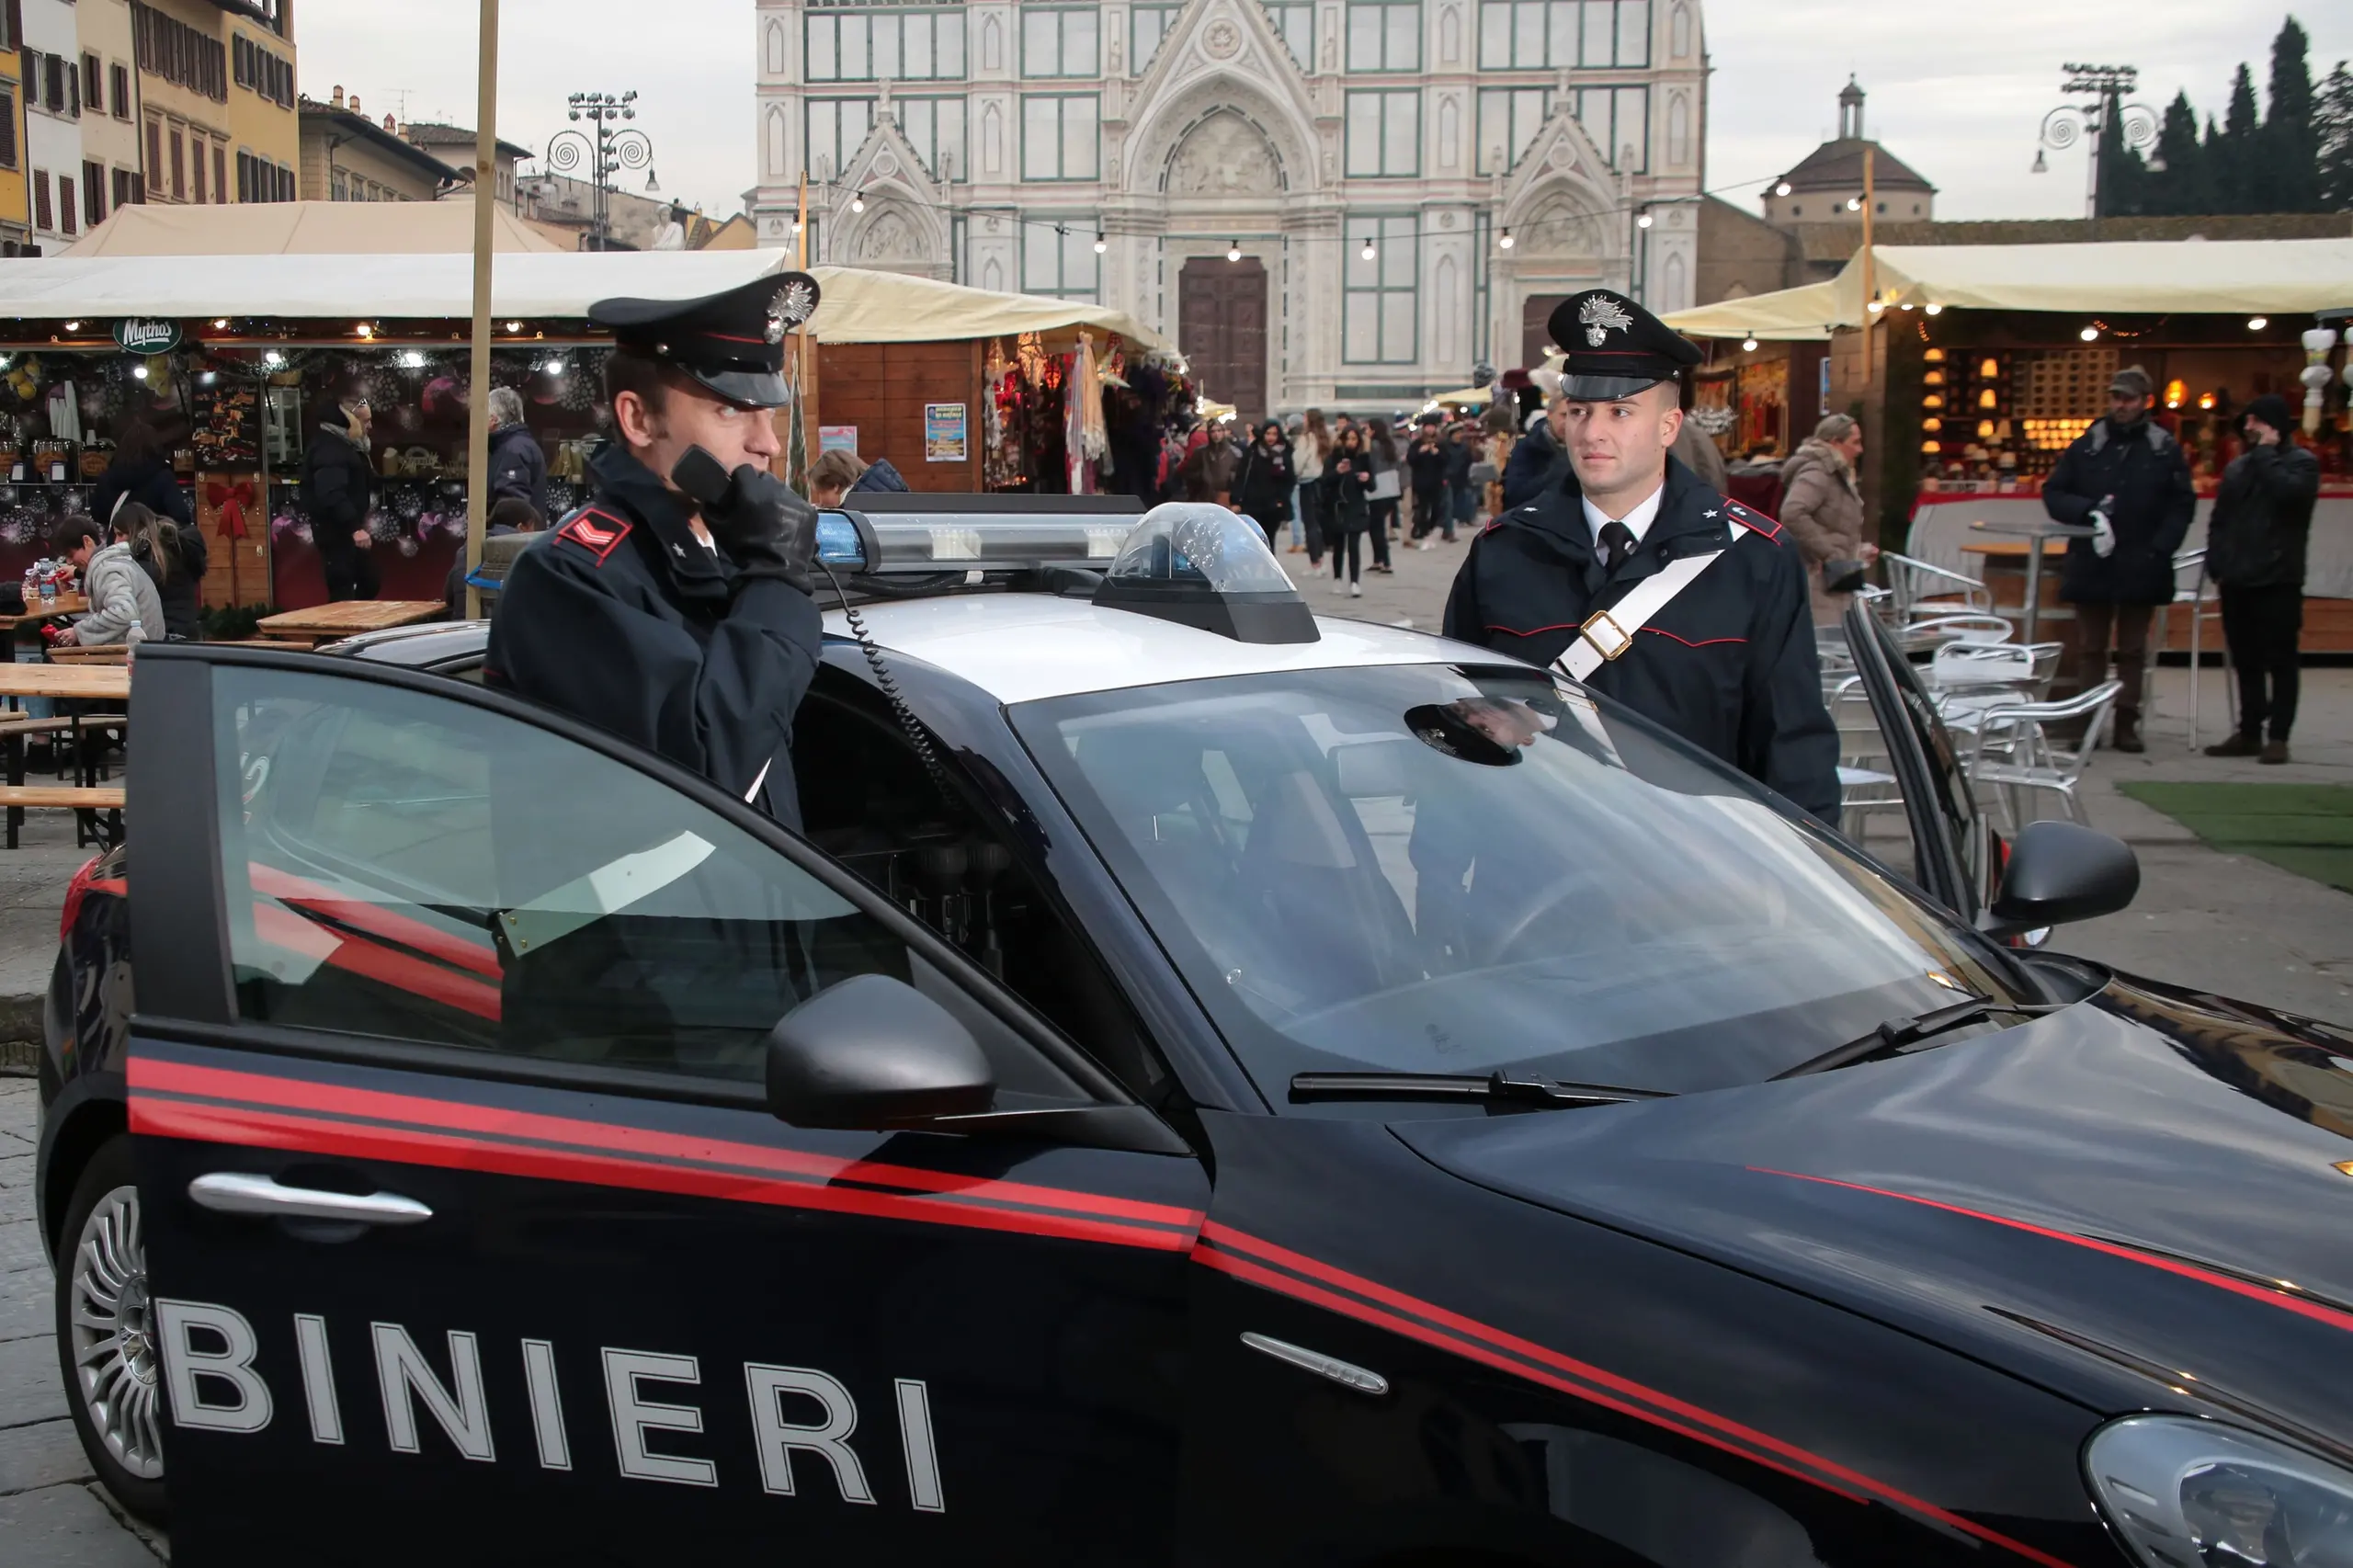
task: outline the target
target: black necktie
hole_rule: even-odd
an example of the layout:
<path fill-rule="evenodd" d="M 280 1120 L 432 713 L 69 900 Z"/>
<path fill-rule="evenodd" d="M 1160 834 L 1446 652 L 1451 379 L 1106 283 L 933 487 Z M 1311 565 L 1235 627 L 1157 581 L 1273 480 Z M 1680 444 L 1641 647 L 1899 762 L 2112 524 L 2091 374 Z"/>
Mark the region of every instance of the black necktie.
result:
<path fill-rule="evenodd" d="M 1632 553 L 1637 543 L 1634 534 L 1622 521 L 1607 521 L 1599 533 L 1599 541 L 1605 551 L 1605 573 L 1612 576 Z"/>

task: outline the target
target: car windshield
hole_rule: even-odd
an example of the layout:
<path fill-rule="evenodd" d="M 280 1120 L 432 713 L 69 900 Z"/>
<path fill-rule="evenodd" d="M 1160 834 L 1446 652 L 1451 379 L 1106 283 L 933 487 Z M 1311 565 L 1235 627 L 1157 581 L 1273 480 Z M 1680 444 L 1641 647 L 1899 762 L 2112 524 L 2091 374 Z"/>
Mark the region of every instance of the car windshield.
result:
<path fill-rule="evenodd" d="M 1231 677 L 1031 702 L 1011 710 L 1026 744 L 1271 1102 L 1302 1072 L 1485 1074 L 1500 1069 L 1588 1083 L 1678 1093 L 1762 1080 L 1898 1017 L 1976 996 L 2036 1001 L 2006 959 L 1817 824 L 1645 722 L 1532 671 L 1392 665 Z"/>

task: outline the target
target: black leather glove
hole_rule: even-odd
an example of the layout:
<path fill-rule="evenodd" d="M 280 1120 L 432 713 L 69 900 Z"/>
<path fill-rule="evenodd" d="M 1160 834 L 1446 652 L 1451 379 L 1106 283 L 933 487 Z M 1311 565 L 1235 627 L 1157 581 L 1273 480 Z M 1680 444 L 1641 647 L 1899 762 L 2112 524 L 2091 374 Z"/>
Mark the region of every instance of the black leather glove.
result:
<path fill-rule="evenodd" d="M 813 568 L 816 545 L 817 511 L 770 472 L 747 463 L 728 475 L 715 457 L 695 446 L 675 466 L 672 477 L 681 491 L 698 502 L 715 542 L 739 565 L 738 579 L 775 578 L 806 595 L 813 592 Z"/>

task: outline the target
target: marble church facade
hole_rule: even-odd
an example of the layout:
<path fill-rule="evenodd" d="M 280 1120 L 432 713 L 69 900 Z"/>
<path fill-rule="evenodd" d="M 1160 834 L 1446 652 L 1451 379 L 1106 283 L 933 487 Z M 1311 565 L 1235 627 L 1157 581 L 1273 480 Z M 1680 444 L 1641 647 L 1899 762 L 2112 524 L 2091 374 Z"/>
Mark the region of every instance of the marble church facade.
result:
<path fill-rule="evenodd" d="M 1390 407 L 1468 382 L 1475 363 L 1521 364 L 1543 344 L 1542 317 L 1559 297 L 1598 284 L 1629 290 L 1661 311 L 1693 301 L 1705 123 L 1705 51 L 1698 0 L 1194 0 L 1169 3 L 907 5 L 860 0 L 756 0 L 758 182 L 750 206 L 762 244 L 789 244 L 805 175 L 816 260 L 913 272 L 989 288 L 1093 298 L 1176 337 L 1213 394 L 1249 412 Z"/>

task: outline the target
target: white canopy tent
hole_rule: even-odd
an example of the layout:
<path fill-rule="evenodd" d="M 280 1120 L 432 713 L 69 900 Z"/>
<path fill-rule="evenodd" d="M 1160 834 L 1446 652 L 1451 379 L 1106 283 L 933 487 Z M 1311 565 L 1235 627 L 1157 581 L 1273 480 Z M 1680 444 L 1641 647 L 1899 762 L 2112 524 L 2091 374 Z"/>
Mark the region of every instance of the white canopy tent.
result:
<path fill-rule="evenodd" d="M 2074 314 L 2236 313 L 2294 316 L 2353 304 L 2353 237 L 2313 240 L 2131 242 L 2018 245 L 1874 246 L 1872 288 L 1885 309 L 1938 307 Z M 1752 334 L 1761 340 L 1822 341 L 1836 327 L 1858 327 L 1867 312 L 1859 249 L 1836 279 L 1670 313 L 1662 319 L 1687 335 L 1728 338 Z"/>
<path fill-rule="evenodd" d="M 0 320 L 98 323 L 123 317 L 464 321 L 472 312 L 472 257 L 462 253 L 319 256 L 272 251 L 256 255 L 105 256 L 25 259 L 0 268 Z M 1085 326 L 1145 348 L 1167 347 L 1165 340 L 1129 316 L 1090 303 L 1002 293 L 886 273 L 820 267 L 813 269 L 824 296 L 813 324 L 819 343 L 969 339 L 1032 331 L 1066 336 Z M 725 290 L 789 269 L 788 253 L 778 249 L 724 252 L 519 252 L 499 255 L 494 269 L 492 315 L 501 318 L 581 318 L 595 301 L 618 296 L 685 299 Z"/>

